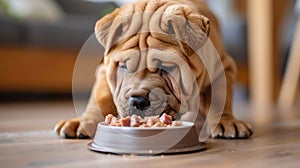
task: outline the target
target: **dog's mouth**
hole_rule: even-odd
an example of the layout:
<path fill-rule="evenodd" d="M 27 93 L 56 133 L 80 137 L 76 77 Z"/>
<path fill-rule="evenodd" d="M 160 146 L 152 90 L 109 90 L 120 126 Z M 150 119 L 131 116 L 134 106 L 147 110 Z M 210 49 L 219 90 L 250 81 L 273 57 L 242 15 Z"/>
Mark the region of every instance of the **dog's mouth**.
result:
<path fill-rule="evenodd" d="M 172 116 L 173 121 L 174 120 L 176 120 L 178 112 L 169 105 L 168 105 L 163 109 L 164 110 L 160 112 L 158 111 L 148 111 L 148 109 L 142 110 L 135 109 L 131 109 L 123 114 L 126 114 L 122 117 L 130 116 L 134 115 L 134 114 L 139 116 L 143 118 L 145 117 L 154 116 L 158 115 L 159 116 L 163 115 L 165 113 L 171 116 Z"/>

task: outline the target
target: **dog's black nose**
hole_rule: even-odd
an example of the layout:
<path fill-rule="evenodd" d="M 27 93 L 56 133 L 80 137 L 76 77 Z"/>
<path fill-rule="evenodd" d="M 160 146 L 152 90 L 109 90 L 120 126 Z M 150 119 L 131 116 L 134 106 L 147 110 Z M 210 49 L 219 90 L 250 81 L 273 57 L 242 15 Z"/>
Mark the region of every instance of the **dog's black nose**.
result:
<path fill-rule="evenodd" d="M 150 101 L 148 99 L 141 96 L 132 96 L 134 97 L 130 97 L 128 101 L 129 106 L 134 109 L 142 111 L 147 109 L 150 105 Z"/>

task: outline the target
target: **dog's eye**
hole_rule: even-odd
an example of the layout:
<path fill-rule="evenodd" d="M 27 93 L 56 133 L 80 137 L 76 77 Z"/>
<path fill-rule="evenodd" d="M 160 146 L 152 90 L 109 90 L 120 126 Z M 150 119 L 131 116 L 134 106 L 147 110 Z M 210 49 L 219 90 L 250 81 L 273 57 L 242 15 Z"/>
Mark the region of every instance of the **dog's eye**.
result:
<path fill-rule="evenodd" d="M 161 68 L 159 68 L 169 73 L 174 72 L 172 71 L 176 70 L 176 66 L 174 65 L 172 66 L 161 66 Z"/>
<path fill-rule="evenodd" d="M 127 66 L 126 65 L 124 62 L 120 62 L 119 64 L 119 68 L 123 70 L 127 70 Z"/>

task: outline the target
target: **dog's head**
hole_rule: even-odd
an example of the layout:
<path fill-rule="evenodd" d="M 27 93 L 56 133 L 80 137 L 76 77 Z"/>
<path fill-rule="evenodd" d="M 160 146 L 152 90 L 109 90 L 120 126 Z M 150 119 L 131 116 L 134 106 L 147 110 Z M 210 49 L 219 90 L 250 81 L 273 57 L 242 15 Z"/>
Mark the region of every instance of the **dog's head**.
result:
<path fill-rule="evenodd" d="M 106 67 L 106 77 L 119 115 L 124 117 L 133 114 L 137 114 L 141 116 L 158 115 L 164 112 L 173 116 L 174 120 L 181 113 L 194 110 L 196 104 L 200 103 L 197 99 L 199 92 L 199 77 L 203 71 L 203 67 L 202 62 L 193 50 L 200 48 L 207 39 L 209 31 L 209 22 L 207 18 L 193 11 L 193 9 L 186 5 L 173 2 L 160 0 L 161 1 L 142 1 L 121 7 L 97 22 L 95 29 L 96 36 L 98 40 L 105 48 L 105 54 L 104 63 Z"/>

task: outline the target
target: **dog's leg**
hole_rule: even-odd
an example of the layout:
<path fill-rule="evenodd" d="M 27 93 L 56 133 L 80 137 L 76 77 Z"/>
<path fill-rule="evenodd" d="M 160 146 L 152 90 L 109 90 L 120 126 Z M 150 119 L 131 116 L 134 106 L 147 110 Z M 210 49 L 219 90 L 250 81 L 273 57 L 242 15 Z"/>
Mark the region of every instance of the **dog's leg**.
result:
<path fill-rule="evenodd" d="M 251 136 L 252 134 L 252 130 L 250 125 L 245 123 L 245 122 L 237 120 L 233 115 L 232 112 L 232 106 L 233 88 L 233 84 L 235 69 L 235 65 L 233 61 L 229 56 L 228 56 L 223 59 L 227 59 L 222 61 L 224 66 L 226 81 L 226 93 L 222 95 L 222 94 L 218 95 L 216 99 L 217 102 L 224 101 L 225 99 L 225 105 L 223 111 L 221 110 L 223 109 L 218 109 L 220 107 L 213 107 L 215 108 L 221 111 L 222 111 L 222 114 L 217 114 L 216 116 L 220 115 L 220 120 L 216 121 L 219 117 L 216 117 L 208 118 L 208 130 L 211 135 L 211 137 L 216 138 L 230 138 L 228 139 L 237 138 L 247 138 Z M 215 82 L 221 82 L 222 84 L 222 81 L 217 81 L 220 80 L 224 80 L 224 77 L 223 79 L 219 79 L 217 78 Z M 208 91 L 207 95 L 211 94 L 211 91 Z M 208 108 L 205 109 L 208 111 Z"/>
<path fill-rule="evenodd" d="M 64 138 L 84 138 L 93 137 L 95 133 L 97 126 L 98 122 L 104 121 L 104 116 L 110 113 L 111 114 L 116 115 L 116 109 L 113 102 L 112 97 L 107 82 L 106 83 L 105 67 L 101 64 L 98 69 L 96 75 L 96 81 L 90 96 L 89 101 L 83 114 L 79 118 L 75 118 L 68 120 L 62 120 L 56 125 L 54 129 L 56 133 L 60 136 Z"/>
<path fill-rule="evenodd" d="M 89 101 L 82 116 L 68 120 L 62 120 L 57 124 L 56 125 L 54 129 L 55 131 L 60 137 L 65 138 L 87 138 L 93 136 L 94 133 L 96 129 L 97 123 L 104 119 L 102 117 L 97 105 L 93 91 L 92 92 Z"/>

